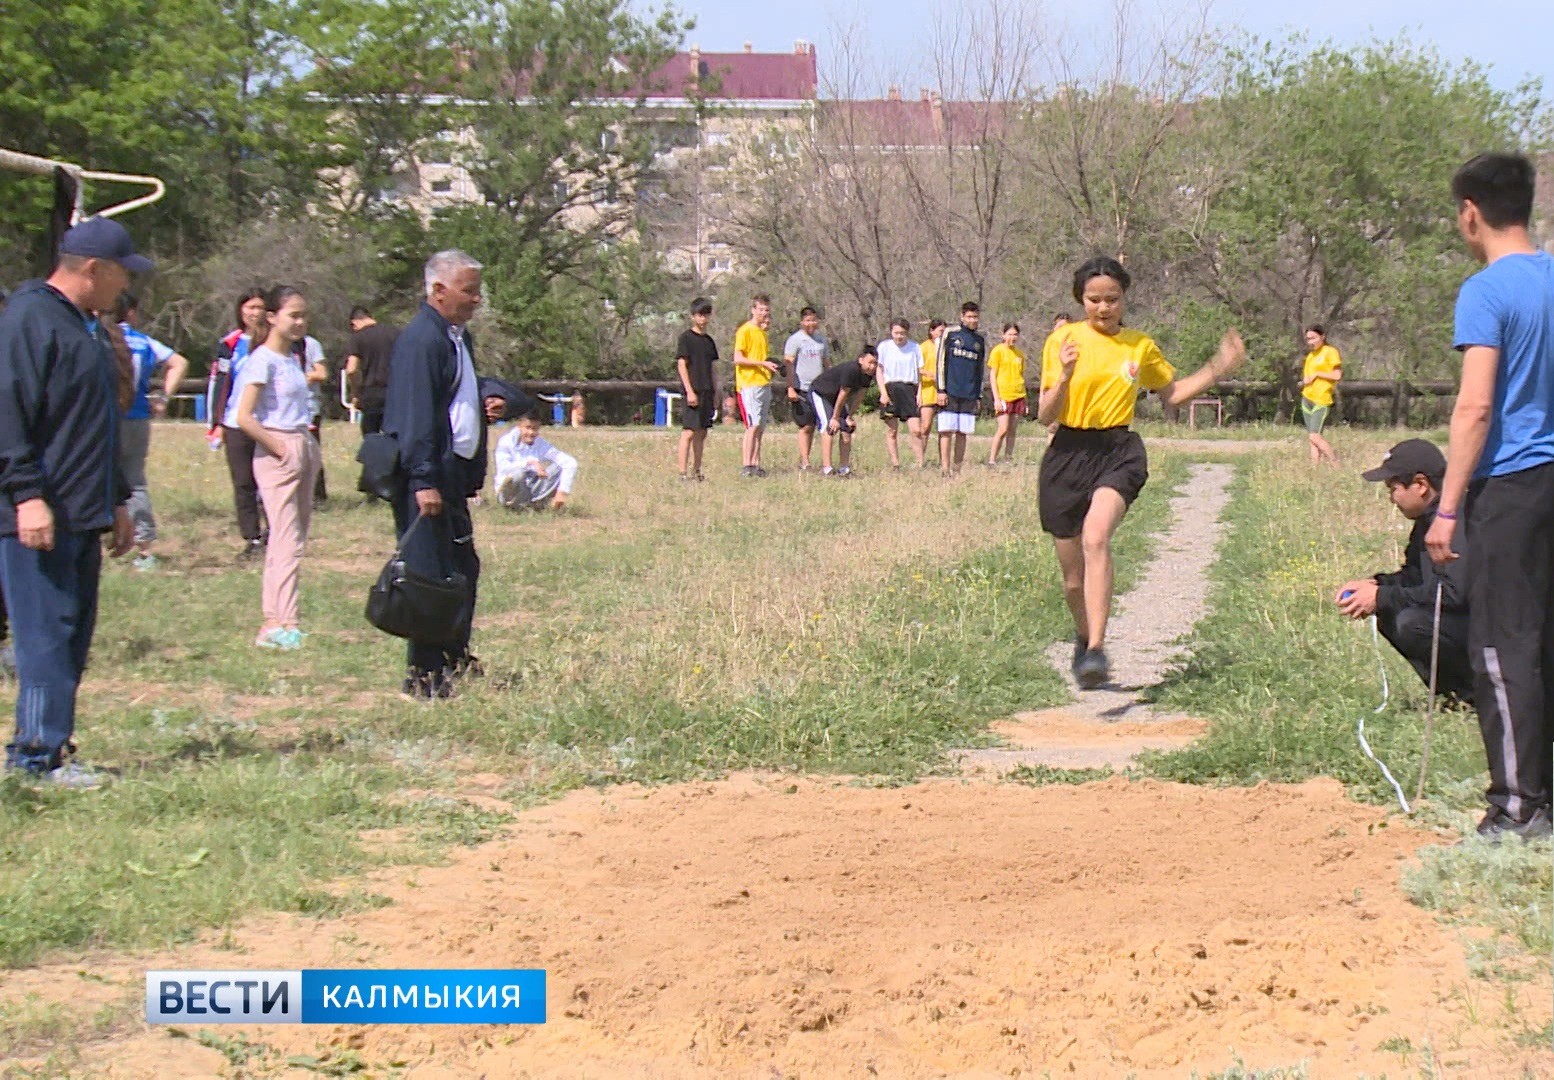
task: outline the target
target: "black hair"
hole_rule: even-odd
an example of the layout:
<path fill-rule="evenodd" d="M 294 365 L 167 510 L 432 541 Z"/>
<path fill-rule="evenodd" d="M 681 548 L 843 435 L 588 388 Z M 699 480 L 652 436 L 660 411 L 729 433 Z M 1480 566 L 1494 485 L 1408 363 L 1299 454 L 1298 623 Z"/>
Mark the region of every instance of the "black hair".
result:
<path fill-rule="evenodd" d="M 1536 176 L 1534 166 L 1521 154 L 1487 153 L 1478 155 L 1461 166 L 1453 176 L 1451 186 L 1453 196 L 1457 203 L 1472 202 L 1489 228 L 1496 229 L 1527 225 L 1531 218 Z"/>
<path fill-rule="evenodd" d="M 869 356 L 878 358 L 877 348 L 871 344 L 866 344 L 861 350 L 859 354 L 859 359 L 865 356 Z"/>
<path fill-rule="evenodd" d="M 277 285 L 264 294 L 265 308 L 268 313 L 278 312 L 290 299 L 303 297 L 302 292 L 297 288 L 287 285 Z"/>
<path fill-rule="evenodd" d="M 799 317 L 801 320 L 806 317 L 813 315 L 818 318 L 818 312 L 813 306 L 804 306 L 799 313 Z"/>
<path fill-rule="evenodd" d="M 693 315 L 711 315 L 713 310 L 713 306 L 710 300 L 704 297 L 698 297 L 692 301 L 689 312 Z"/>
<path fill-rule="evenodd" d="M 256 299 L 264 300 L 266 293 L 258 287 L 251 287 L 240 294 L 235 305 L 235 324 L 237 329 L 246 330 L 242 309 L 250 301 Z"/>
<path fill-rule="evenodd" d="M 365 306 L 357 305 L 352 307 L 348 317 L 349 321 L 354 321 L 358 319 L 371 318 L 371 313 Z"/>
<path fill-rule="evenodd" d="M 1052 317 L 1052 322 L 1055 324 L 1061 321 L 1065 323 L 1073 321 L 1071 315 L 1065 312 L 1057 312 Z"/>
<path fill-rule="evenodd" d="M 945 321 L 936 317 L 930 319 L 928 322 L 928 329 L 930 333 L 934 330 L 943 327 L 947 325 Z"/>
<path fill-rule="evenodd" d="M 1004 324 L 1002 332 L 1007 332 L 1012 329 L 1018 333 L 1020 330 L 1018 323 L 1012 321 Z"/>
<path fill-rule="evenodd" d="M 1086 261 L 1075 271 L 1073 279 L 1073 297 L 1078 302 L 1083 303 L 1084 290 L 1089 281 L 1098 277 L 1109 277 L 1117 282 L 1125 294 L 1131 286 L 1131 276 L 1117 259 L 1107 256 L 1096 256 Z"/>
<path fill-rule="evenodd" d="M 121 322 L 125 321 L 130 313 L 138 309 L 139 305 L 138 297 L 133 292 L 125 291 L 119 297 L 115 306 L 115 320 Z"/>
<path fill-rule="evenodd" d="M 905 330 L 910 330 L 910 324 L 908 320 L 903 317 L 897 317 L 892 319 L 890 325 L 892 329 L 898 326 Z"/>
<path fill-rule="evenodd" d="M 1325 339 L 1327 335 L 1324 325 L 1319 323 L 1312 323 L 1306 327 L 1305 332 L 1317 334 Z"/>
<path fill-rule="evenodd" d="M 974 313 L 980 313 L 980 306 L 974 301 L 967 300 L 961 306 L 961 314 Z"/>

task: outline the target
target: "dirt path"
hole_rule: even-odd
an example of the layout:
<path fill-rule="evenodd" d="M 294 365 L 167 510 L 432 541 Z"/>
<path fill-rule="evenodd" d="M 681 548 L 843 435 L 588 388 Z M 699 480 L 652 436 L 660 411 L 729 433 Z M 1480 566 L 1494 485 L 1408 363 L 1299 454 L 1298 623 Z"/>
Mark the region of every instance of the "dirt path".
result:
<path fill-rule="evenodd" d="M 549 973 L 549 1022 L 541 1028 L 242 1028 L 213 1032 L 253 1043 L 247 1076 L 318 1076 L 282 1065 L 289 1056 L 366 1063 L 368 1075 L 428 1077 L 847 1077 L 1208 1075 L 1241 1060 L 1261 1069 L 1310 1062 L 1311 1076 L 1414 1075 L 1428 1046 L 1441 1076 L 1554 1075 L 1554 1054 L 1509 1048 L 1508 1034 L 1547 1023 L 1550 1003 L 1534 982 L 1494 989 L 1469 977 L 1459 941 L 1399 892 L 1398 863 L 1431 837 L 1347 800 L 1337 782 L 1219 790 L 1120 778 L 1079 787 L 938 780 L 902 789 L 857 788 L 844 782 L 741 776 L 726 782 L 577 792 L 557 804 L 525 813 L 502 840 L 458 853 L 448 866 L 381 873 L 370 885 L 393 904 L 335 920 L 269 916 L 237 929 L 229 940 L 142 957 L 95 958 L 5 976 L 5 999 L 32 992 L 90 1016 L 100 1000 L 137 1000 L 147 967 L 242 969 L 314 967 L 545 967 Z M 222 1076 L 225 1063 L 217 1050 L 137 1023 L 116 1038 L 85 1048 L 77 1076 L 126 1078 Z"/>
<path fill-rule="evenodd" d="M 1126 766 L 1140 750 L 1177 747 L 1201 734 L 1203 723 L 1185 717 L 1160 714 L 1141 702 L 1140 692 L 1158 684 L 1183 650 L 1182 641 L 1206 612 L 1211 571 L 1223 532 L 1221 517 L 1228 502 L 1234 467 L 1220 464 L 1193 465 L 1188 481 L 1170 501 L 1171 522 L 1136 587 L 1117 601 L 1107 635 L 1107 653 L 1114 677 L 1108 687 L 1081 692 L 1069 674 L 1072 645 L 1062 642 L 1048 650 L 1048 660 L 1064 675 L 1075 701 L 1060 708 L 1021 714 L 992 728 L 1010 744 L 1007 748 L 979 749 L 958 754 L 965 770 L 1007 772 L 1026 764 L 1063 768 L 1118 768 Z"/>

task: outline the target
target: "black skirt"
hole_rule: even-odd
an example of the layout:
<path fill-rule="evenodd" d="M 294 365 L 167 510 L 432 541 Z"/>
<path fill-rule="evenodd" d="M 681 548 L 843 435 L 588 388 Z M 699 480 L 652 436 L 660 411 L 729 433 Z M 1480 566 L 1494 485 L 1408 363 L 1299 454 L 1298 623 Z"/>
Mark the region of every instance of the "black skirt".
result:
<path fill-rule="evenodd" d="M 1101 488 L 1112 488 L 1130 507 L 1148 481 L 1147 457 L 1142 438 L 1129 428 L 1087 429 L 1059 427 L 1041 462 L 1038 504 L 1042 529 L 1060 540 L 1080 536 L 1094 493 Z"/>

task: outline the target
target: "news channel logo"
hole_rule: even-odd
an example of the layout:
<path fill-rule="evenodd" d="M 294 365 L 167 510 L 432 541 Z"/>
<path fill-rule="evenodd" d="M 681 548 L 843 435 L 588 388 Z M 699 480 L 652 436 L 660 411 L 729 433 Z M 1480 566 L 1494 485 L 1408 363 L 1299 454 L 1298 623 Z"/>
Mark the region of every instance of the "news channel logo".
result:
<path fill-rule="evenodd" d="M 354 970 L 147 971 L 146 978 L 146 1021 L 155 1024 L 540 1024 L 546 1023 L 546 974 L 545 970 L 431 969 Z"/>

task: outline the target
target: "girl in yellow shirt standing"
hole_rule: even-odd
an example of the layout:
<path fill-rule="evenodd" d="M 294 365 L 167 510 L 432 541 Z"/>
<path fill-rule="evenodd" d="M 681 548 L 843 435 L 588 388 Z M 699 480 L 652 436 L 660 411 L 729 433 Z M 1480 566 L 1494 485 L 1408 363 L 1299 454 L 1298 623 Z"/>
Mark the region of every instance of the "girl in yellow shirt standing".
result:
<path fill-rule="evenodd" d="M 946 327 L 946 321 L 933 317 L 928 323 L 929 337 L 919 344 L 923 362 L 920 375 L 919 406 L 920 430 L 926 433 L 934 430 L 933 422 L 939 406 L 936 381 Z"/>
<path fill-rule="evenodd" d="M 1110 540 L 1149 476 L 1143 440 L 1130 429 L 1140 389 L 1156 391 L 1167 404 L 1184 405 L 1245 361 L 1245 348 L 1236 329 L 1227 330 L 1214 357 L 1195 373 L 1180 380 L 1152 338 L 1121 325 L 1131 276 L 1115 259 L 1097 256 L 1074 272 L 1073 293 L 1085 310 L 1085 320 L 1054 331 L 1044 345 L 1038 421 L 1060 424 L 1040 467 L 1039 511 L 1042 528 L 1053 536 L 1063 576 L 1064 593 L 1076 627 L 1073 673 L 1081 688 L 1096 689 L 1111 677 L 1103 643 L 1115 584 Z"/>
<path fill-rule="evenodd" d="M 1311 462 L 1315 464 L 1325 461 L 1337 465 L 1338 459 L 1330 443 L 1321 434 L 1335 399 L 1334 387 L 1342 378 L 1342 361 L 1338 350 L 1326 342 L 1325 328 L 1319 324 L 1313 324 L 1306 329 L 1304 336 L 1309 351 L 1304 360 L 1301 399 L 1302 418 L 1308 434 Z"/>
<path fill-rule="evenodd" d="M 997 465 L 1002 448 L 1006 462 L 1013 464 L 1015 443 L 1020 419 L 1028 413 L 1025 374 L 1025 355 L 1017 347 L 1020 330 L 1018 324 L 1011 322 L 1004 325 L 1001 342 L 992 348 L 987 363 L 997 425 L 993 439 L 988 465 Z"/>

